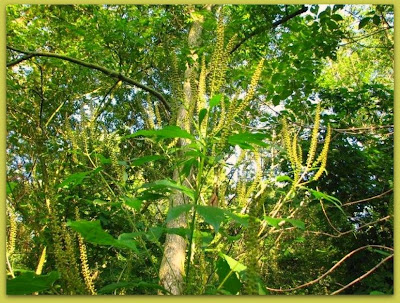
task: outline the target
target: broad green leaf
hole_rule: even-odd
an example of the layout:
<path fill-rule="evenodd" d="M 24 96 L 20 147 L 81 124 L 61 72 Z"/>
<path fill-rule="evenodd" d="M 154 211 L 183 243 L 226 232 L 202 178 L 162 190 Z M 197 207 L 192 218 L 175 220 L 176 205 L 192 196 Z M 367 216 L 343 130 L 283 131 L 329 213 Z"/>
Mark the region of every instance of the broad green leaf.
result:
<path fill-rule="evenodd" d="M 281 218 L 275 218 L 267 216 L 264 216 L 264 220 L 270 225 L 276 228 L 280 228 L 279 223 L 285 220 Z"/>
<path fill-rule="evenodd" d="M 59 188 L 67 188 L 76 186 L 81 184 L 85 178 L 89 175 L 90 172 L 78 172 L 80 173 L 75 173 L 70 175 L 62 182 L 55 187 Z"/>
<path fill-rule="evenodd" d="M 96 153 L 97 154 L 94 154 L 95 157 L 99 159 L 102 164 L 111 164 L 112 160 L 111 162 L 111 159 L 105 157 L 104 155 Z"/>
<path fill-rule="evenodd" d="M 381 20 L 380 16 L 376 15 L 374 15 L 373 18 L 373 23 L 378 26 L 380 24 Z"/>
<path fill-rule="evenodd" d="M 246 133 L 241 133 L 229 136 L 228 139 L 228 143 L 232 145 L 239 145 L 241 148 L 246 149 L 255 149 L 249 143 L 254 144 L 263 147 L 268 147 L 268 144 L 267 144 L 261 140 L 266 139 L 267 135 L 266 134 L 256 133 L 250 133 L 244 132 Z"/>
<path fill-rule="evenodd" d="M 343 19 L 343 17 L 339 14 L 333 14 L 332 16 L 331 14 L 331 19 L 335 20 L 336 21 L 342 21 Z"/>
<path fill-rule="evenodd" d="M 246 227 L 248 226 L 249 220 L 249 216 L 246 214 L 239 214 L 228 211 L 230 210 L 226 210 L 224 211 L 226 215 L 238 223 Z"/>
<path fill-rule="evenodd" d="M 294 219 L 283 219 L 288 222 L 295 227 L 299 228 L 303 230 L 305 229 L 305 223 L 302 221 Z"/>
<path fill-rule="evenodd" d="M 98 167 L 95 169 L 90 171 L 75 173 L 68 176 L 64 181 L 57 185 L 56 184 L 56 188 L 72 188 L 78 185 L 82 184 L 82 183 L 86 177 L 87 177 L 91 174 L 95 174 L 104 169 L 100 167 Z"/>
<path fill-rule="evenodd" d="M 359 23 L 358 29 L 361 29 L 366 26 L 371 19 L 370 17 L 366 17 L 362 19 Z"/>
<path fill-rule="evenodd" d="M 276 179 L 277 182 L 282 182 L 286 181 L 293 182 L 293 181 L 289 176 L 283 175 L 282 176 L 278 176 Z"/>
<path fill-rule="evenodd" d="M 115 239 L 114 237 L 102 229 L 101 225 L 99 220 L 93 221 L 80 220 L 76 221 L 68 221 L 66 226 L 69 226 L 76 231 L 81 234 L 82 237 L 88 242 L 93 244 L 109 246 L 114 246 L 120 248 L 128 248 L 137 251 L 137 249 L 134 241 L 124 239 L 120 240 Z"/>
<path fill-rule="evenodd" d="M 79 220 L 77 221 L 68 221 L 66 226 L 70 226 L 74 230 L 81 234 L 82 237 L 87 241 L 94 244 L 105 245 L 114 245 L 116 240 L 109 234 L 102 229 L 101 225 L 99 220 L 93 221 Z"/>
<path fill-rule="evenodd" d="M 216 94 L 218 95 L 214 95 L 209 101 L 209 107 L 211 108 L 216 106 L 221 102 L 222 98 L 222 94 Z"/>
<path fill-rule="evenodd" d="M 242 286 L 242 284 L 238 277 L 238 275 L 236 272 L 232 271 L 227 261 L 221 256 L 216 263 L 216 270 L 218 277 L 219 281 L 219 285 L 221 286 L 220 290 L 224 290 L 228 292 L 229 295 L 236 295 L 240 290 Z"/>
<path fill-rule="evenodd" d="M 219 255 L 221 257 L 226 260 L 229 266 L 232 271 L 240 273 L 241 272 L 246 270 L 247 268 L 246 266 L 232 258 L 220 252 Z"/>
<path fill-rule="evenodd" d="M 204 221 L 209 224 L 212 225 L 216 233 L 218 232 L 221 222 L 224 220 L 225 216 L 225 211 L 217 207 L 209 206 L 198 205 L 196 208 L 199 215 L 203 217 Z"/>
<path fill-rule="evenodd" d="M 185 138 L 193 140 L 194 138 L 193 136 L 186 131 L 177 126 L 171 125 L 173 126 L 167 126 L 162 129 L 156 130 L 141 130 L 135 133 L 122 137 L 122 139 L 132 138 L 135 137 L 139 136 L 150 137 L 171 138 Z"/>
<path fill-rule="evenodd" d="M 143 200 L 136 198 L 125 196 L 123 198 L 125 204 L 133 208 L 137 211 L 139 211 L 143 202 Z"/>
<path fill-rule="evenodd" d="M 164 157 L 160 155 L 148 155 L 150 156 L 146 156 L 138 158 L 137 158 L 131 161 L 131 164 L 135 166 L 139 166 L 146 163 L 152 162 L 158 160 L 163 159 Z"/>
<path fill-rule="evenodd" d="M 181 215 L 182 213 L 187 212 L 194 206 L 191 204 L 184 204 L 182 205 L 176 206 L 169 209 L 166 220 L 166 222 L 173 220 Z"/>
<path fill-rule="evenodd" d="M 60 273 L 53 271 L 46 275 L 37 275 L 33 272 L 26 272 L 22 274 L 11 280 L 7 280 L 6 293 L 8 295 L 26 295 L 31 294 L 35 292 L 39 292 L 48 289 L 52 286 L 54 282 L 60 278 Z"/>
<path fill-rule="evenodd" d="M 199 124 L 200 126 L 205 117 L 207 113 L 207 109 L 205 108 L 204 108 L 200 110 L 199 115 Z"/>
<path fill-rule="evenodd" d="M 158 191 L 156 190 L 165 189 L 175 189 L 180 191 L 185 194 L 190 198 L 193 200 L 195 199 L 195 192 L 187 187 L 176 183 L 176 182 L 169 180 L 165 179 L 163 180 L 159 180 L 152 183 L 148 183 L 143 185 L 142 187 L 152 189 Z"/>

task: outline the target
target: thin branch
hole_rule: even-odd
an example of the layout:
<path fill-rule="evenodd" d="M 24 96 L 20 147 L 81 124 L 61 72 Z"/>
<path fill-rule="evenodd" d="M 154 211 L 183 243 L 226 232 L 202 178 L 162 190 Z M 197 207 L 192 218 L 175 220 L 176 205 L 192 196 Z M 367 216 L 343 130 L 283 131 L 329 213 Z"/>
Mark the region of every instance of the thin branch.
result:
<path fill-rule="evenodd" d="M 367 245 L 358 248 L 352 251 L 346 255 L 332 267 L 327 271 L 323 274 L 317 278 L 313 280 L 293 288 L 285 289 L 277 289 L 266 287 L 269 291 L 280 292 L 287 292 L 292 291 L 306 287 L 312 285 L 316 283 L 331 273 L 338 267 L 347 259 L 356 253 L 364 249 L 369 248 L 379 248 L 389 250 L 393 252 L 394 251 L 392 248 L 380 245 Z"/>
<path fill-rule="evenodd" d="M 337 128 L 333 129 L 334 131 L 342 133 L 358 131 L 371 130 L 386 128 L 392 128 L 395 126 L 393 125 L 379 125 L 381 126 L 377 126 L 361 127 L 357 127 L 359 128 L 352 127 L 343 129 Z"/>
<path fill-rule="evenodd" d="M 248 40 L 255 36 L 264 32 L 267 30 L 275 28 L 282 24 L 283 24 L 297 16 L 307 11 L 308 7 L 304 5 L 303 4 L 302 8 L 291 14 L 286 16 L 279 20 L 275 22 L 270 26 L 271 25 L 264 26 L 257 28 L 254 30 L 235 45 L 235 47 L 231 50 L 231 54 L 234 52 L 243 44 Z"/>
<path fill-rule="evenodd" d="M 323 232 L 313 231 L 305 231 L 305 233 L 312 234 L 330 236 L 328 237 L 338 238 L 345 235 L 357 231 L 355 230 L 347 230 L 349 231 L 341 232 L 335 235 Z M 372 222 L 366 223 L 358 227 L 357 230 L 359 230 L 365 227 L 370 226 L 374 224 L 378 223 L 382 221 L 385 221 L 391 218 L 389 214 L 388 216 L 381 218 Z"/>
<path fill-rule="evenodd" d="M 320 199 L 320 204 L 324 214 L 329 224 L 336 232 L 340 234 L 341 233 L 332 223 L 329 217 L 326 212 L 325 208 L 323 204 L 322 199 Z"/>
<path fill-rule="evenodd" d="M 9 46 L 7 46 L 7 49 L 24 54 L 28 55 L 19 59 L 21 59 L 18 63 L 33 57 L 48 57 L 55 58 L 63 60 L 70 62 L 92 69 L 97 70 L 108 76 L 115 78 L 144 90 L 151 94 L 161 101 L 165 108 L 169 111 L 172 110 L 163 95 L 153 89 L 122 74 L 113 70 L 100 66 L 96 64 L 89 63 L 78 59 L 54 53 L 42 52 L 33 52 L 22 50 Z M 11 66 L 11 62 L 7 64 L 7 68 Z"/>
<path fill-rule="evenodd" d="M 379 198 L 393 191 L 393 189 L 390 189 L 378 195 L 371 197 L 355 201 L 353 201 L 342 204 L 342 208 L 344 206 L 348 206 L 359 203 L 368 201 Z"/>
<path fill-rule="evenodd" d="M 390 259 L 393 258 L 394 254 L 391 254 L 380 262 L 370 270 L 368 271 L 364 274 L 338 290 L 330 294 L 333 295 L 337 294 L 340 292 L 346 289 L 356 283 L 360 281 L 369 275 L 373 272 L 379 267 Z"/>

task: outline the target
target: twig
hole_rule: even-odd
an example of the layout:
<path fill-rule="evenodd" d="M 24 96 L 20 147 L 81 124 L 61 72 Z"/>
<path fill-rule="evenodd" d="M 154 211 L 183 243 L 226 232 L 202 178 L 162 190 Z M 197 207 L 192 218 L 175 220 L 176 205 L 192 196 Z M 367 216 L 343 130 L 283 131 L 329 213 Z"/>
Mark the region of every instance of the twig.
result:
<path fill-rule="evenodd" d="M 364 274 L 338 290 L 330 294 L 333 295 L 337 294 L 340 292 L 346 289 L 356 283 L 360 281 L 369 275 L 373 272 L 384 263 L 390 259 L 393 258 L 394 254 L 391 254 L 391 255 L 387 257 L 380 262 L 370 270 L 368 271 Z"/>
<path fill-rule="evenodd" d="M 341 232 L 334 226 L 333 225 L 330 220 L 327 214 L 323 204 L 322 199 L 320 201 L 321 207 L 326 218 L 329 224 L 336 232 L 340 234 Z"/>
<path fill-rule="evenodd" d="M 368 201 L 379 198 L 393 191 L 393 189 L 390 189 L 386 191 L 385 192 L 375 196 L 359 200 L 355 201 L 347 202 L 341 205 L 343 206 L 347 206 L 359 203 Z"/>
<path fill-rule="evenodd" d="M 394 252 L 393 248 L 388 247 L 380 245 L 367 245 L 358 248 L 352 251 L 346 255 L 332 267 L 322 275 L 317 278 L 313 280 L 293 288 L 285 289 L 277 289 L 266 287 L 269 291 L 280 292 L 287 292 L 303 288 L 312 285 L 316 283 L 328 275 L 332 272 L 338 267 L 347 259 L 356 253 L 364 249 L 369 248 L 375 247 L 376 248 L 386 249 Z"/>

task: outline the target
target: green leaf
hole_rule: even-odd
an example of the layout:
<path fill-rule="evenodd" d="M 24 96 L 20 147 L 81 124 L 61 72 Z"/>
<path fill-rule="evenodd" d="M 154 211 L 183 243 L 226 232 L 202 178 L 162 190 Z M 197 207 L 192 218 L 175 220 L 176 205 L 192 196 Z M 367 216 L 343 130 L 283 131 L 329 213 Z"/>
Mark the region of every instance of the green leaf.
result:
<path fill-rule="evenodd" d="M 232 258 L 220 252 L 219 251 L 219 256 L 226 260 L 229 266 L 232 271 L 240 273 L 241 272 L 246 270 L 247 268 L 246 266 Z"/>
<path fill-rule="evenodd" d="M 236 295 L 240 290 L 242 286 L 242 284 L 238 277 L 238 275 L 236 272 L 232 271 L 227 261 L 221 256 L 216 263 L 216 270 L 218 277 L 220 286 L 222 284 L 221 288 L 226 291 L 228 291 L 230 295 Z"/>
<path fill-rule="evenodd" d="M 122 288 L 132 288 L 136 287 L 141 289 L 144 288 L 158 289 L 165 293 L 169 293 L 168 291 L 158 284 L 156 283 L 146 282 L 138 280 L 138 281 L 123 282 L 113 283 L 103 287 L 103 288 L 99 289 L 97 293 L 102 294 L 112 293 L 114 290 Z"/>
<path fill-rule="evenodd" d="M 131 161 L 131 164 L 135 166 L 139 166 L 146 163 L 152 162 L 158 160 L 163 159 L 164 157 L 160 155 L 149 155 L 151 156 L 146 156 L 138 158 L 135 159 Z"/>
<path fill-rule="evenodd" d="M 202 121 L 203 121 L 205 116 L 206 116 L 207 112 L 207 110 L 208 109 L 204 108 L 200 110 L 199 115 L 199 125 L 201 125 Z"/>
<path fill-rule="evenodd" d="M 244 226 L 245 227 L 247 227 L 249 222 L 249 216 L 246 214 L 239 214 L 231 212 L 227 210 L 224 211 L 226 215 L 238 223 Z"/>
<path fill-rule="evenodd" d="M 317 199 L 323 199 L 334 204 L 344 215 L 345 213 L 341 206 L 342 203 L 336 198 L 332 196 L 326 194 L 312 189 L 306 188 L 305 187 L 303 188 L 307 190 Z"/>
<path fill-rule="evenodd" d="M 371 295 L 387 295 L 383 292 L 379 291 L 372 291 L 368 294 Z"/>
<path fill-rule="evenodd" d="M 271 226 L 275 227 L 276 228 L 280 228 L 279 223 L 285 220 L 281 218 L 275 218 L 267 216 L 264 216 L 264 220 Z"/>
<path fill-rule="evenodd" d="M 166 220 L 166 222 L 173 220 L 181 215 L 182 213 L 187 212 L 194 206 L 191 204 L 184 204 L 182 205 L 176 206 L 169 209 Z"/>
<path fill-rule="evenodd" d="M 186 195 L 191 199 L 194 200 L 195 198 L 195 192 L 187 187 L 176 183 L 176 182 L 169 180 L 165 179 L 163 180 L 159 180 L 152 183 L 148 183 L 143 185 L 142 187 L 144 188 L 148 188 L 158 191 L 156 190 L 165 189 L 175 189 L 180 191 Z"/>
<path fill-rule="evenodd" d="M 241 133 L 229 136 L 228 139 L 228 143 L 232 145 L 238 145 L 242 148 L 245 149 L 249 149 L 253 150 L 254 148 L 248 143 L 250 143 L 263 147 L 268 147 L 268 144 L 267 144 L 261 140 L 266 139 L 267 135 L 266 134 L 256 133 L 250 133 L 244 132 L 246 133 Z"/>
<path fill-rule="evenodd" d="M 198 205 L 196 208 L 199 215 L 203 217 L 204 221 L 209 224 L 212 225 L 216 233 L 218 232 L 221 222 L 224 220 L 225 216 L 225 211 L 217 207 L 209 206 Z"/>
<path fill-rule="evenodd" d="M 171 138 L 185 138 L 193 140 L 194 138 L 193 136 L 186 131 L 177 126 L 171 125 L 173 126 L 167 126 L 162 129 L 156 130 L 141 130 L 133 134 L 127 135 L 122 137 L 121 139 L 125 139 L 139 136 L 150 137 Z"/>
<path fill-rule="evenodd" d="M 87 176 L 91 174 L 95 174 L 104 169 L 100 167 L 98 167 L 95 169 L 90 171 L 75 173 L 68 176 L 64 181 L 57 185 L 56 184 L 56 188 L 72 188 L 78 185 L 82 184 L 82 183 Z"/>
<path fill-rule="evenodd" d="M 371 19 L 370 17 L 366 17 L 362 19 L 359 23 L 358 29 L 361 29 L 366 26 Z"/>
<path fill-rule="evenodd" d="M 211 108 L 216 106 L 221 102 L 222 98 L 222 94 L 216 94 L 218 95 L 214 95 L 209 101 L 209 107 Z"/>
<path fill-rule="evenodd" d="M 87 177 L 90 172 L 78 172 L 80 173 L 76 173 L 72 174 L 69 176 L 62 182 L 55 187 L 57 188 L 71 188 L 81 184 L 86 177 Z"/>
<path fill-rule="evenodd" d="M 15 182 L 7 182 L 6 185 L 6 194 L 8 195 L 12 194 L 12 192 L 17 185 L 19 183 Z"/>
<path fill-rule="evenodd" d="M 278 176 L 276 179 L 277 182 L 284 182 L 286 181 L 293 182 L 293 181 L 290 177 L 285 175 L 280 175 L 282 176 Z"/>
<path fill-rule="evenodd" d="M 120 248 L 128 248 L 138 252 L 134 241 L 130 240 L 123 239 L 119 240 L 115 239 L 114 237 L 103 230 L 99 220 L 93 221 L 79 220 L 77 221 L 68 221 L 66 226 L 70 226 L 72 229 L 81 234 L 82 237 L 88 242 L 93 244 L 109 246 L 114 246 Z"/>
<path fill-rule="evenodd" d="M 33 272 L 26 272 L 20 275 L 13 279 L 7 281 L 6 291 L 7 295 L 26 295 L 31 294 L 35 292 L 39 292 L 48 289 L 52 286 L 54 282 L 60 278 L 60 273 L 53 271 L 46 275 L 37 275 Z"/>
<path fill-rule="evenodd" d="M 336 21 L 342 21 L 343 19 L 343 17 L 339 14 L 333 14 L 332 16 L 331 14 L 331 19 L 335 20 Z"/>
<path fill-rule="evenodd" d="M 143 202 L 143 200 L 136 198 L 125 196 L 123 198 L 125 204 L 133 208 L 137 211 L 139 211 Z"/>
<path fill-rule="evenodd" d="M 305 223 L 302 221 L 294 219 L 286 219 L 284 220 L 288 222 L 295 227 L 299 228 L 303 230 L 305 229 Z"/>
<path fill-rule="evenodd" d="M 381 19 L 378 15 L 374 15 L 373 18 L 373 23 L 378 26 L 380 24 L 381 20 Z"/>

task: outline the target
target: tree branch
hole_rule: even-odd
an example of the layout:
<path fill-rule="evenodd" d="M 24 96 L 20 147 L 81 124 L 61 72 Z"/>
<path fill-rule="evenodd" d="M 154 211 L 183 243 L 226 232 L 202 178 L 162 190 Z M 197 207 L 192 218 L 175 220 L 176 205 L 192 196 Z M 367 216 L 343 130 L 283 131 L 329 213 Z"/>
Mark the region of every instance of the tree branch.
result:
<path fill-rule="evenodd" d="M 394 257 L 394 254 L 391 254 L 380 262 L 375 266 L 364 274 L 359 277 L 348 284 L 339 289 L 334 292 L 331 293 L 331 295 L 335 295 L 356 283 L 360 281 L 369 275 L 373 272 L 379 267 L 390 259 Z"/>
<path fill-rule="evenodd" d="M 24 54 L 26 54 L 26 56 L 8 63 L 6 67 L 10 67 L 21 62 L 29 59 L 33 57 L 50 57 L 59 59 L 63 60 L 83 66 L 92 69 L 97 70 L 108 76 L 122 81 L 144 90 L 151 94 L 161 101 L 165 108 L 169 111 L 171 110 L 169 105 L 163 95 L 153 89 L 130 78 L 122 74 L 110 69 L 100 66 L 96 64 L 88 63 L 84 61 L 70 57 L 54 53 L 42 52 L 33 52 L 22 50 L 20 50 L 10 46 L 7 46 L 7 49 Z"/>
<path fill-rule="evenodd" d="M 266 287 L 266 289 L 271 291 L 278 292 L 287 292 L 292 291 L 306 287 L 312 285 L 316 283 L 331 273 L 347 259 L 356 253 L 364 249 L 369 248 L 379 248 L 388 250 L 393 251 L 393 249 L 389 247 L 378 245 L 367 245 L 358 248 L 352 251 L 346 255 L 332 267 L 327 271 L 323 274 L 317 278 L 311 281 L 295 287 L 287 289 L 277 289 Z M 379 267 L 382 264 L 378 264 Z"/>
<path fill-rule="evenodd" d="M 257 35 L 269 29 L 278 27 L 279 25 L 283 24 L 297 16 L 307 11 L 308 7 L 304 5 L 303 4 L 302 8 L 291 14 L 286 16 L 279 20 L 275 22 L 270 26 L 269 25 L 257 28 L 254 30 L 235 45 L 235 47 L 231 50 L 231 54 L 234 52 L 243 44 L 248 40 Z"/>
<path fill-rule="evenodd" d="M 363 202 L 369 201 L 374 199 L 379 198 L 393 191 L 393 189 L 390 189 L 378 195 L 371 197 L 355 201 L 347 202 L 343 204 L 342 203 L 342 207 L 351 205 Z"/>

